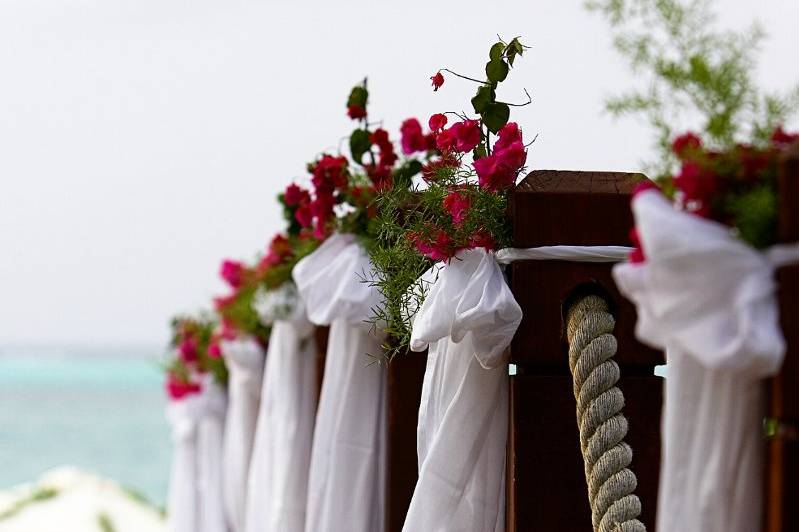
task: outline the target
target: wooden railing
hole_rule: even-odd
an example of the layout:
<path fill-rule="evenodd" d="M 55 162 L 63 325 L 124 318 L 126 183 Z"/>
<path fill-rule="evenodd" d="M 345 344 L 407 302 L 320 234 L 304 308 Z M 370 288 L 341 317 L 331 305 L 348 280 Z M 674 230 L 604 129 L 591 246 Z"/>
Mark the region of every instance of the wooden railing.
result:
<path fill-rule="evenodd" d="M 529 261 L 512 264 L 509 271 L 510 286 L 525 315 L 511 346 L 511 361 L 517 372 L 510 377 L 510 414 L 507 469 L 507 532 L 590 532 L 592 528 L 582 456 L 580 452 L 571 377 L 568 368 L 563 313 L 571 299 L 587 293 L 600 293 L 609 303 L 616 320 L 615 334 L 619 347 L 615 359 L 622 370 L 619 385 L 627 401 L 623 412 L 630 426 L 626 440 L 635 451 L 631 469 L 636 473 L 643 510 L 641 520 L 654 532 L 660 459 L 660 421 L 663 381 L 654 375 L 655 366 L 665 363 L 663 354 L 638 342 L 634 335 L 636 316 L 634 307 L 619 294 L 611 277 L 611 264 L 544 261 Z M 535 171 L 518 185 L 510 201 L 515 247 L 523 248 L 552 245 L 630 245 L 628 234 L 633 223 L 628 202 L 634 185 L 646 177 L 640 174 L 592 172 Z M 766 486 L 766 532 L 799 532 L 799 430 L 799 264 L 779 270 L 781 320 L 789 347 L 782 373 L 770 383 L 770 416 L 780 419 L 782 431 L 768 443 Z M 387 532 L 400 532 L 416 480 L 416 422 L 426 358 L 423 354 L 411 353 L 396 358 L 388 367 L 388 418 Z M 799 145 L 783 163 L 781 182 L 781 238 L 787 242 L 799 241 Z"/>

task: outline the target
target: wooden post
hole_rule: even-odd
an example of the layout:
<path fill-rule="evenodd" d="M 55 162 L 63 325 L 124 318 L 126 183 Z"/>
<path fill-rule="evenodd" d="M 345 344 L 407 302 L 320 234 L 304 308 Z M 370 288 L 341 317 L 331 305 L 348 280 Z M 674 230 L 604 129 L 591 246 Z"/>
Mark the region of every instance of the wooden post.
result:
<path fill-rule="evenodd" d="M 799 500 L 799 303 L 796 298 L 799 293 L 799 263 L 780 268 L 777 273 L 781 327 L 787 343 L 787 351 L 781 372 L 769 383 L 770 394 L 769 416 L 779 422 L 776 435 L 769 441 L 766 464 L 765 532 L 793 532 L 799 530 L 799 510 L 796 505 Z M 787 243 L 799 241 L 799 142 L 785 153 L 780 165 L 779 185 L 780 195 L 780 240 Z"/>
<path fill-rule="evenodd" d="M 611 277 L 611 264 L 574 263 L 559 261 L 527 261 L 513 264 L 510 271 L 510 286 L 525 315 L 511 347 L 512 363 L 517 364 L 517 375 L 510 377 L 510 428 L 508 451 L 508 504 L 507 523 L 509 532 L 591 532 L 592 526 L 578 433 L 563 321 L 564 303 L 577 292 L 599 292 L 608 300 L 617 321 L 615 332 L 619 345 L 616 360 L 621 368 L 620 386 L 626 397 L 625 414 L 631 423 L 627 440 L 635 452 L 632 467 L 639 480 L 637 492 L 643 504 L 642 521 L 654 531 L 660 456 L 660 418 L 662 381 L 653 375 L 654 366 L 663 363 L 662 354 L 640 344 L 634 337 L 635 309 L 617 291 Z M 646 178 L 640 174 L 583 172 L 535 171 L 517 186 L 511 201 L 514 232 L 514 247 L 531 247 L 551 245 L 629 245 L 628 233 L 633 224 L 629 206 L 630 194 L 636 183 Z"/>
<path fill-rule="evenodd" d="M 419 408 L 426 362 L 426 353 L 408 352 L 395 357 L 388 365 L 387 397 L 386 518 L 386 532 L 401 532 L 418 477 L 418 468 L 416 446 L 416 434 Z"/>

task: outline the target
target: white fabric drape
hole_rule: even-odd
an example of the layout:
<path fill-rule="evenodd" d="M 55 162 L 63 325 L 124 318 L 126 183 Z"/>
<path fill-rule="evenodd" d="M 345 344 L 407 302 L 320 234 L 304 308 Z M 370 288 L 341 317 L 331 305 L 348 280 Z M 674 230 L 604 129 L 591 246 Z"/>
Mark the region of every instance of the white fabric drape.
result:
<path fill-rule="evenodd" d="M 223 452 L 223 491 L 226 514 L 229 527 L 232 532 L 244 532 L 248 475 L 259 405 L 265 356 L 263 349 L 253 337 L 245 336 L 234 339 L 222 341 L 220 346 L 229 372 L 228 387 L 228 408 L 225 426 Z"/>
<path fill-rule="evenodd" d="M 170 532 L 223 532 L 227 530 L 223 507 L 221 486 L 222 434 L 226 403 L 225 393 L 209 374 L 203 377 L 201 392 L 170 403 L 167 407 L 167 416 L 172 426 L 174 448 L 168 500 L 168 524 Z"/>
<path fill-rule="evenodd" d="M 507 433 L 508 379 L 506 350 L 522 317 L 521 310 L 512 295 L 493 254 L 480 249 L 462 252 L 448 264 L 435 266 L 423 276 L 421 283 L 430 286 L 425 300 L 414 316 L 411 349 L 419 351 L 429 348 L 417 429 L 417 449 L 419 464 L 419 477 L 403 529 L 407 532 L 439 532 L 450 531 L 499 532 L 504 530 L 505 496 L 505 462 Z"/>
<path fill-rule="evenodd" d="M 245 526 L 246 532 L 300 532 L 304 531 L 307 483 L 317 397 L 316 350 L 313 334 L 314 328 L 307 319 L 301 301 L 297 301 L 291 318 L 274 320 L 267 352 L 259 411 L 249 477 Z"/>
<path fill-rule="evenodd" d="M 377 289 L 362 281 L 372 273 L 372 266 L 365 252 L 352 235 L 337 235 L 332 236 L 313 253 L 298 263 L 292 272 L 299 292 L 307 306 L 310 320 L 319 325 L 330 325 L 324 377 L 317 416 L 309 477 L 306 532 L 378 532 L 384 528 L 384 504 L 386 376 L 385 365 L 374 363 L 381 352 L 381 339 L 372 334 L 365 322 L 374 306 L 381 302 Z"/>
<path fill-rule="evenodd" d="M 779 325 L 773 274 L 776 264 L 799 259 L 799 248 L 779 248 L 763 254 L 742 243 L 723 225 L 675 210 L 658 191 L 645 191 L 633 200 L 633 211 L 647 262 L 639 264 L 619 264 L 613 273 L 620 290 L 636 304 L 638 312 L 636 334 L 642 341 L 666 350 L 668 373 L 665 383 L 665 398 L 662 435 L 663 440 L 657 525 L 657 532 L 755 532 L 761 529 L 762 421 L 763 403 L 761 379 L 779 371 L 785 348 Z"/>

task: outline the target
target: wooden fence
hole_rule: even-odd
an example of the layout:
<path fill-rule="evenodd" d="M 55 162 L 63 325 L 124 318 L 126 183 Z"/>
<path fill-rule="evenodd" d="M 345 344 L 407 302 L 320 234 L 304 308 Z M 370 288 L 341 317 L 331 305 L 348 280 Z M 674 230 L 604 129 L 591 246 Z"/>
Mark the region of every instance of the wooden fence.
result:
<path fill-rule="evenodd" d="M 634 336 L 635 308 L 619 294 L 611 277 L 612 264 L 553 261 L 522 261 L 509 267 L 509 284 L 525 315 L 511 346 L 511 361 L 517 372 L 510 377 L 510 399 L 507 471 L 507 532 L 591 532 L 592 528 L 567 355 L 563 311 L 573 297 L 599 292 L 608 302 L 617 321 L 615 332 L 619 346 L 616 358 L 621 370 L 619 385 L 626 398 L 624 413 L 631 425 L 626 440 L 635 451 L 632 466 L 639 483 L 636 493 L 644 505 L 641 520 L 654 532 L 660 457 L 660 420 L 663 382 L 653 374 L 655 366 L 665 363 L 663 354 L 638 342 Z M 510 201 L 515 248 L 555 245 L 630 245 L 628 234 L 633 222 L 629 207 L 630 196 L 635 184 L 647 178 L 640 174 L 557 171 L 533 171 L 518 185 Z M 782 373 L 769 383 L 769 416 L 778 420 L 776 436 L 763 444 L 767 459 L 765 490 L 765 532 L 794 532 L 799 530 L 799 393 L 799 264 L 779 270 L 781 320 L 789 348 Z M 410 353 L 396 358 L 388 367 L 387 532 L 400 532 L 417 479 L 416 424 L 426 360 L 425 354 Z M 782 200 L 780 234 L 784 242 L 799 242 L 799 144 L 783 161 L 780 182 Z"/>

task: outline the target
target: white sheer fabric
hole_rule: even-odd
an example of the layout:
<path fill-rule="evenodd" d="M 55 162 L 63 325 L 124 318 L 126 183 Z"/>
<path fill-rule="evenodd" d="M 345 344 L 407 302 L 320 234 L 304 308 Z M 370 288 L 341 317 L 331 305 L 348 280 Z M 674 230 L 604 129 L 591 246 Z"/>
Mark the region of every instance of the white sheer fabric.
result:
<path fill-rule="evenodd" d="M 651 345 L 666 350 L 668 373 L 665 383 L 662 459 L 657 524 L 658 532 L 755 532 L 761 529 L 762 379 L 778 371 L 784 354 L 784 341 L 779 328 L 773 276 L 775 264 L 799 259 L 799 248 L 782 248 L 763 254 L 740 242 L 725 226 L 675 210 L 658 191 L 647 191 L 634 198 L 633 210 L 647 262 L 639 264 L 619 264 L 613 273 L 620 290 L 635 302 L 638 310 L 637 337 Z"/>
<path fill-rule="evenodd" d="M 226 419 L 223 450 L 223 489 L 225 508 L 229 527 L 232 532 L 244 532 L 248 475 L 260 399 L 265 354 L 259 343 L 249 335 L 234 339 L 221 341 L 221 349 L 229 372 L 228 389 L 228 409 Z"/>
<path fill-rule="evenodd" d="M 480 249 L 462 252 L 447 265 L 438 265 L 427 272 L 420 281 L 430 287 L 423 303 L 415 314 L 411 344 L 414 351 L 429 349 L 418 422 L 417 444 L 419 477 L 403 529 L 407 532 L 440 532 L 449 531 L 500 532 L 504 530 L 505 513 L 505 464 L 507 429 L 508 379 L 506 350 L 521 320 L 522 313 L 509 289 L 493 254 Z"/>
<path fill-rule="evenodd" d="M 386 376 L 384 364 L 375 364 L 370 355 L 377 356 L 382 352 L 380 339 L 374 336 L 365 322 L 374 306 L 381 302 L 378 291 L 361 280 L 371 274 L 372 266 L 365 252 L 352 235 L 333 235 L 313 253 L 298 263 L 293 270 L 293 276 L 302 299 L 307 302 L 310 320 L 319 325 L 330 325 L 324 377 L 316 421 L 309 479 L 305 532 L 379 532 L 384 526 L 385 418 L 385 396 Z"/>
<path fill-rule="evenodd" d="M 307 320 L 301 300 L 296 302 L 291 318 L 274 320 L 267 352 L 260 405 L 250 468 L 245 523 L 245 532 L 300 532 L 304 531 L 307 484 L 317 398 L 316 351 L 312 324 Z"/>
<path fill-rule="evenodd" d="M 208 374 L 203 380 L 202 391 L 170 403 L 167 407 L 167 416 L 172 426 L 174 448 L 168 500 L 168 524 L 170 532 L 223 532 L 227 530 L 222 500 L 221 484 L 222 434 L 226 403 L 225 394 L 221 387 Z"/>

